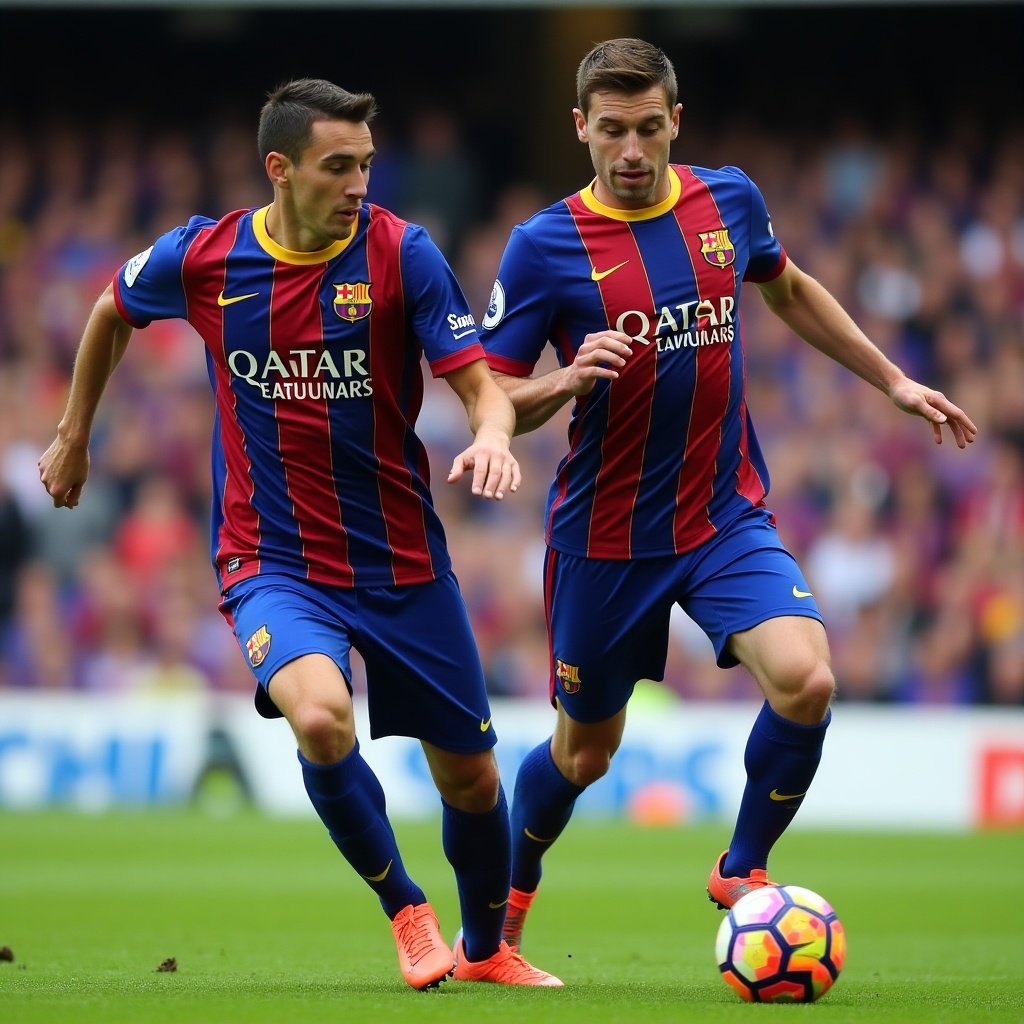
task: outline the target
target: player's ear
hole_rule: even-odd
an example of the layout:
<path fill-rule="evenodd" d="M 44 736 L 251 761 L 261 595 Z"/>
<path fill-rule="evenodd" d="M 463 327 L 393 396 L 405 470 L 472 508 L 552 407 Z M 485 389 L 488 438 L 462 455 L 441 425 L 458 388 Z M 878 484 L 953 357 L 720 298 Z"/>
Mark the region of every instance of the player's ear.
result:
<path fill-rule="evenodd" d="M 683 107 L 681 103 L 677 103 L 672 111 L 671 126 L 671 131 L 670 136 L 673 140 L 677 138 L 679 130 L 680 117 Z"/>
<path fill-rule="evenodd" d="M 273 185 L 286 188 L 288 184 L 288 169 L 291 163 L 286 156 L 273 150 L 267 155 L 265 163 L 266 172 Z"/>
<path fill-rule="evenodd" d="M 588 142 L 587 128 L 586 123 L 586 118 L 582 111 L 578 108 L 573 108 L 573 113 L 578 139 L 584 143 Z"/>

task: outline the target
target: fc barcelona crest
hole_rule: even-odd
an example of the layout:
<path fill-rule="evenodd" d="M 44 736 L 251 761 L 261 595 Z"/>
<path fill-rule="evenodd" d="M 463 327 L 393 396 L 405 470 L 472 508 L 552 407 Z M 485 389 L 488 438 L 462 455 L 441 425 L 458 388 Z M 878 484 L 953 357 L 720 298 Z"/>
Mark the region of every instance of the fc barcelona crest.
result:
<path fill-rule="evenodd" d="M 346 321 L 353 322 L 364 318 L 371 312 L 372 302 L 369 283 L 363 282 L 348 283 L 334 284 L 336 292 L 333 305 L 338 316 Z"/>
<path fill-rule="evenodd" d="M 735 259 L 735 250 L 729 236 L 728 228 L 723 228 L 715 230 L 697 233 L 701 243 L 701 252 L 706 261 L 714 267 L 725 267 L 731 265 Z"/>
<path fill-rule="evenodd" d="M 250 663 L 254 668 L 259 666 L 264 660 L 269 651 L 271 644 L 271 635 L 265 624 L 247 639 L 246 650 Z"/>
<path fill-rule="evenodd" d="M 566 694 L 571 695 L 578 693 L 581 687 L 580 670 L 578 666 L 570 664 L 560 659 L 556 658 L 556 676 L 561 681 L 563 689 Z"/>

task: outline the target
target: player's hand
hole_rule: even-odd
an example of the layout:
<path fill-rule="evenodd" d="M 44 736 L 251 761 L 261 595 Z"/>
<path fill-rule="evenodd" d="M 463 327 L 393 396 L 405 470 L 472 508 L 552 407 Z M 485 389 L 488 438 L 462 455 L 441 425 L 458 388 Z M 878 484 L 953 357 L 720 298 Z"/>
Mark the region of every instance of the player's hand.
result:
<path fill-rule="evenodd" d="M 626 360 L 632 355 L 631 338 L 620 331 L 605 330 L 586 335 L 572 364 L 566 367 L 571 391 L 577 396 L 589 394 L 599 379 L 616 380 L 620 369 L 625 366 Z"/>
<path fill-rule="evenodd" d="M 448 483 L 454 483 L 461 479 L 466 471 L 472 470 L 471 492 L 475 495 L 489 499 L 502 500 L 507 492 L 515 493 L 521 484 L 521 472 L 517 461 L 509 449 L 509 437 L 500 431 L 481 429 L 471 445 L 455 458 L 448 476 Z"/>
<path fill-rule="evenodd" d="M 928 388 L 908 378 L 904 378 L 891 389 L 890 396 L 895 405 L 903 411 L 920 416 L 931 422 L 936 444 L 942 444 L 942 426 L 947 425 L 958 447 L 962 449 L 974 441 L 977 434 L 977 427 L 963 410 L 948 400 L 943 393 Z"/>
<path fill-rule="evenodd" d="M 78 505 L 90 468 L 90 457 L 87 445 L 72 444 L 58 436 L 40 458 L 37 463 L 41 482 L 52 499 L 55 508 L 66 507 L 72 509 Z"/>

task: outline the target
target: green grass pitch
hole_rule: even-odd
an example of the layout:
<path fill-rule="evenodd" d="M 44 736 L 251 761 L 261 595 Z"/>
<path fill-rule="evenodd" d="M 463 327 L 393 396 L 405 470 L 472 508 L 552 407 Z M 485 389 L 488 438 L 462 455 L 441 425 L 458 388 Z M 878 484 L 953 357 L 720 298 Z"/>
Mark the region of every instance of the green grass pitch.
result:
<path fill-rule="evenodd" d="M 712 949 L 720 914 L 705 898 L 706 872 L 727 837 L 723 827 L 643 828 L 625 824 L 576 820 L 547 860 L 544 884 L 526 929 L 526 953 L 567 982 L 564 990 L 514 990 L 448 983 L 435 992 L 415 993 L 399 979 L 389 930 L 376 901 L 341 860 L 316 820 L 272 820 L 248 813 L 223 818 L 177 812 L 102 815 L 0 813 L 0 947 L 9 946 L 15 960 L 0 963 L 0 1018 L 5 1024 L 305 1022 L 471 1021 L 588 1024 L 818 1019 L 824 1022 L 1023 1022 L 1024 1013 L 1024 832 L 956 836 L 790 831 L 773 855 L 773 876 L 814 888 L 832 901 L 847 928 L 850 950 L 844 972 L 829 994 L 812 1006 L 754 1006 L 742 1003 L 718 977 Z M 447 936 L 459 926 L 451 872 L 440 850 L 439 822 L 396 825 L 408 866 L 434 903 Z M 175 972 L 157 970 L 171 956 L 178 962 Z"/>

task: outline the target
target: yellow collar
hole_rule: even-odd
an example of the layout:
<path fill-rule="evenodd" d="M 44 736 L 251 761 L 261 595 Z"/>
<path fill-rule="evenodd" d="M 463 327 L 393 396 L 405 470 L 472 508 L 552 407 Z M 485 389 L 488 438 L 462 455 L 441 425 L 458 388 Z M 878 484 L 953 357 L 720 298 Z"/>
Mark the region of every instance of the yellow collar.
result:
<path fill-rule="evenodd" d="M 669 165 L 668 172 L 670 183 L 670 192 L 666 199 L 653 206 L 637 210 L 625 210 L 609 207 L 599 201 L 593 192 L 594 180 L 579 193 L 582 202 L 591 211 L 614 220 L 625 221 L 640 221 L 658 217 L 674 207 L 681 193 L 681 182 L 675 170 Z"/>
<path fill-rule="evenodd" d="M 266 222 L 268 212 L 270 208 L 269 205 L 255 211 L 253 215 L 253 228 L 257 242 L 270 255 L 278 261 L 296 265 L 308 265 L 325 263 L 333 259 L 345 250 L 357 233 L 359 225 L 358 219 L 349 238 L 335 242 L 323 249 L 312 252 L 296 252 L 285 248 L 273 240 L 267 231 Z"/>

